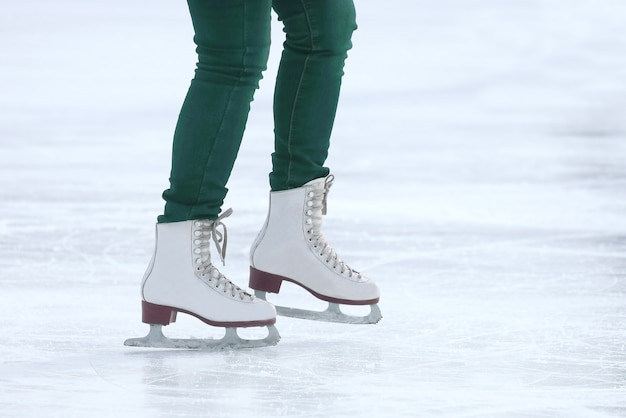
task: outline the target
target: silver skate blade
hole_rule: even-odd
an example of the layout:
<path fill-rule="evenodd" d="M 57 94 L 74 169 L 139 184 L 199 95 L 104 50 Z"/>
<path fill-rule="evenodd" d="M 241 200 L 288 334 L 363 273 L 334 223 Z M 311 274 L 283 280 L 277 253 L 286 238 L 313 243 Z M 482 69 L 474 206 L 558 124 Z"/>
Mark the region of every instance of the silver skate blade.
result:
<path fill-rule="evenodd" d="M 276 306 L 277 314 L 283 316 L 302 319 L 351 324 L 374 324 L 380 321 L 382 314 L 377 304 L 370 305 L 370 313 L 365 316 L 359 316 L 349 315 L 342 312 L 338 304 L 334 303 L 330 303 L 326 310 L 322 311 L 315 311 L 293 308 L 278 306 Z"/>
<path fill-rule="evenodd" d="M 369 305 L 370 309 L 370 313 L 365 316 L 361 316 L 349 315 L 342 312 L 339 304 L 330 302 L 327 309 L 323 311 L 315 311 L 279 306 L 275 306 L 277 314 L 282 316 L 302 319 L 351 324 L 374 324 L 378 322 L 383 318 L 378 304 Z M 266 292 L 255 290 L 255 296 L 266 301 Z"/>
<path fill-rule="evenodd" d="M 268 334 L 264 339 L 252 340 L 242 339 L 237 333 L 236 328 L 225 328 L 225 336 L 221 339 L 171 339 L 164 336 L 162 332 L 162 325 L 155 324 L 151 324 L 149 332 L 145 337 L 127 339 L 123 344 L 127 346 L 141 347 L 162 348 L 196 349 L 203 350 L 218 350 L 248 348 L 255 348 L 276 345 L 280 339 L 278 331 L 274 325 L 267 326 L 268 330 Z"/>

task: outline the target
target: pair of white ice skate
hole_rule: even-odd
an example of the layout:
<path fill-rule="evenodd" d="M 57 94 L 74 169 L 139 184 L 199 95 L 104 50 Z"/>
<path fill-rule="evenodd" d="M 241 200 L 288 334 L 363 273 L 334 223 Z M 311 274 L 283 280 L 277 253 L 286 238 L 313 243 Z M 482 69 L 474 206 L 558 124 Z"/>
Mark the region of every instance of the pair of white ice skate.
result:
<path fill-rule="evenodd" d="M 215 220 L 197 220 L 160 224 L 156 228 L 156 246 L 153 258 L 142 281 L 142 321 L 150 325 L 150 333 L 145 337 L 125 340 L 125 345 L 150 347 L 197 348 L 257 347 L 276 344 L 281 337 L 275 327 L 276 315 L 335 322 L 368 324 L 377 322 L 382 318 L 378 307 L 379 291 L 376 285 L 342 261 L 321 234 L 322 217 L 326 212 L 326 199 L 333 180 L 333 175 L 314 180 L 299 188 L 270 193 L 270 208 L 266 222 L 252 246 L 250 254 L 250 288 L 255 290 L 255 297 L 238 287 L 220 273 L 211 261 L 210 246 L 213 242 L 223 263 L 227 244 L 227 232 L 222 220 L 231 214 L 230 208 Z M 219 340 L 205 339 L 168 339 L 162 333 L 162 327 L 175 321 L 178 312 L 189 314 L 210 325 L 226 328 L 225 336 Z M 303 287 L 316 297 L 329 303 L 327 310 L 320 312 L 275 306 L 266 301 L 266 292 L 277 293 L 285 280 Z M 246 340 L 238 337 L 236 327 L 268 327 L 268 336 L 258 340 Z M 356 305 L 370 305 L 370 314 L 362 317 L 343 314 L 339 308 L 339 304 Z"/>

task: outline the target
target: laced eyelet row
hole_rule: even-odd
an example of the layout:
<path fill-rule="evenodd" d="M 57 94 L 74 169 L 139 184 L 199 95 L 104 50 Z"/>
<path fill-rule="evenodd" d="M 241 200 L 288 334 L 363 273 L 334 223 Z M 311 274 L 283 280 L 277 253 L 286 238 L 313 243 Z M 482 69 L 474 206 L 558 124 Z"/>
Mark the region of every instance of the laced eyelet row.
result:
<path fill-rule="evenodd" d="M 323 190 L 311 190 L 307 191 L 303 216 L 306 235 L 310 246 L 324 263 L 338 273 L 354 280 L 363 280 L 361 274 L 351 268 L 343 261 L 339 257 L 332 247 L 326 242 L 321 232 L 321 218 L 326 212 L 326 199 L 329 189 L 332 184 L 332 175 L 326 182 Z"/>
<path fill-rule="evenodd" d="M 234 284 L 223 275 L 219 271 L 212 263 L 211 259 L 210 246 L 212 240 L 214 242 L 223 261 L 226 247 L 226 228 L 220 221 L 232 212 L 230 209 L 214 221 L 198 220 L 193 222 L 192 241 L 192 249 L 194 268 L 196 276 L 206 283 L 225 294 L 230 294 L 231 297 L 243 300 L 251 300 L 255 298 Z M 221 226 L 223 229 L 222 233 L 216 229 Z"/>

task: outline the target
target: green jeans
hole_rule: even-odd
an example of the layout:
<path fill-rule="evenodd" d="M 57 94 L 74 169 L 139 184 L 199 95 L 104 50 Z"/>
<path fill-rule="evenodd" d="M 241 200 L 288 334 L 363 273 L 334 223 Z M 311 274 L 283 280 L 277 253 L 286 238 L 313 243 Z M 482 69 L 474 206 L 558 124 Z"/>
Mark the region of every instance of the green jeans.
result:
<path fill-rule="evenodd" d="M 273 104 L 275 145 L 270 176 L 270 188 L 275 191 L 299 187 L 310 180 L 328 175 L 329 171 L 324 165 L 328 153 L 329 141 L 336 111 L 345 59 L 350 48 L 352 32 L 356 29 L 354 3 L 349 0 L 187 0 L 194 28 L 198 59 L 197 68 L 181 110 L 174 135 L 170 187 L 162 194 L 166 202 L 164 214 L 159 217 L 158 222 L 171 222 L 195 219 L 217 219 L 227 192 L 226 185 L 239 150 L 254 93 L 265 69 L 269 53 L 271 12 L 272 7 L 283 24 L 286 37 L 277 78 Z"/>

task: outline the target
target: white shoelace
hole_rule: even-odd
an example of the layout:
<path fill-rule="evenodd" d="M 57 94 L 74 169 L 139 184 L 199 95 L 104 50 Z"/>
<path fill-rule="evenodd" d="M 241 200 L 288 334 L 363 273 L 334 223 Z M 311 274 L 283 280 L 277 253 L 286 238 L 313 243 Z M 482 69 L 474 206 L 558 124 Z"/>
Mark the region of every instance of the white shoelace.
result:
<path fill-rule="evenodd" d="M 194 220 L 194 235 L 193 239 L 194 247 L 194 254 L 197 274 L 203 280 L 217 289 L 228 295 L 229 294 L 233 297 L 238 297 L 242 300 L 252 300 L 254 297 L 242 289 L 237 286 L 228 279 L 212 264 L 210 250 L 210 243 L 213 242 L 224 265 L 227 245 L 227 230 L 222 220 L 232 214 L 232 208 L 224 212 L 215 220 Z"/>
<path fill-rule="evenodd" d="M 353 269 L 339 257 L 335 250 L 328 244 L 321 231 L 322 223 L 322 215 L 327 214 L 327 198 L 329 191 L 334 179 L 334 175 L 329 175 L 326 179 L 323 189 L 315 189 L 309 192 L 307 196 L 307 207 L 306 211 L 307 219 L 307 223 L 309 227 L 308 232 L 310 236 L 309 240 L 312 246 L 327 264 L 331 264 L 333 269 L 338 269 L 342 275 L 359 280 L 363 279 L 362 274 Z"/>

